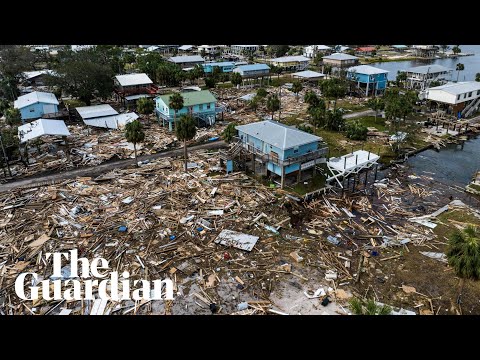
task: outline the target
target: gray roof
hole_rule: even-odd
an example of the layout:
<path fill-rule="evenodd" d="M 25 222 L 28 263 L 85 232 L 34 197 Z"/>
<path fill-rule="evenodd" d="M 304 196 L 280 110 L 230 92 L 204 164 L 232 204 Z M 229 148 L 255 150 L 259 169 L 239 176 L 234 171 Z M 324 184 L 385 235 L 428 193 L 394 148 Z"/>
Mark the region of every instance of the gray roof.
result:
<path fill-rule="evenodd" d="M 480 90 L 480 82 L 470 81 L 466 81 L 468 82 L 449 83 L 440 86 L 429 88 L 428 91 L 437 90 L 445 91 L 446 92 L 450 94 L 457 95 L 473 91 L 477 91 Z"/>
<path fill-rule="evenodd" d="M 359 59 L 358 57 L 346 54 L 340 53 L 336 53 L 326 56 L 324 56 L 323 59 L 340 60 L 352 60 Z"/>
<path fill-rule="evenodd" d="M 405 70 L 407 72 L 417 73 L 421 74 L 434 73 L 439 73 L 444 72 L 453 71 L 453 69 L 438 65 L 432 64 L 434 65 L 427 65 L 412 67 Z"/>
<path fill-rule="evenodd" d="M 307 71 L 303 71 L 290 74 L 293 76 L 296 76 L 304 78 L 311 78 L 324 77 L 325 75 L 325 74 L 309 70 L 305 70 Z"/>
<path fill-rule="evenodd" d="M 168 59 L 172 62 L 177 63 L 199 62 L 204 62 L 204 60 L 201 56 L 197 55 L 193 55 L 189 56 L 188 55 L 186 56 L 179 56 L 171 57 Z"/>
<path fill-rule="evenodd" d="M 370 75 L 388 73 L 388 71 L 371 66 L 367 65 L 358 65 L 360 66 L 356 66 L 348 68 L 348 72 L 355 72 L 358 74 L 363 74 Z"/>
<path fill-rule="evenodd" d="M 274 58 L 269 61 L 276 62 L 280 62 L 278 63 L 287 62 L 302 62 L 309 61 L 309 58 L 299 55 L 297 56 L 287 56 L 275 58 Z"/>
<path fill-rule="evenodd" d="M 271 120 L 264 121 L 237 126 L 236 129 L 261 140 L 282 150 L 284 150 L 309 143 L 322 141 L 322 138 L 299 130 L 294 127 L 288 126 Z"/>
<path fill-rule="evenodd" d="M 179 47 L 178 50 L 179 50 L 183 51 L 192 49 L 195 46 L 191 45 L 183 45 Z"/>
<path fill-rule="evenodd" d="M 18 127 L 18 135 L 21 143 L 40 137 L 44 135 L 50 135 L 69 136 L 70 134 L 63 120 L 38 119 L 29 123 L 22 125 Z"/>
<path fill-rule="evenodd" d="M 84 120 L 87 119 L 95 118 L 113 115 L 117 115 L 119 113 L 109 105 L 107 104 L 102 104 L 100 105 L 89 106 L 81 107 L 77 107 L 76 109 L 79 114 Z"/>
<path fill-rule="evenodd" d="M 136 85 L 151 84 L 153 83 L 151 79 L 149 78 L 147 74 L 143 73 L 139 73 L 137 74 L 133 74 L 119 75 L 115 76 L 117 80 L 120 84 L 122 86 L 131 86 Z"/>
<path fill-rule="evenodd" d="M 25 107 L 36 103 L 40 103 L 53 104 L 58 105 L 59 103 L 54 94 L 45 92 L 38 92 L 36 91 L 31 93 L 18 97 L 18 99 L 14 101 L 14 108 L 20 109 Z"/>

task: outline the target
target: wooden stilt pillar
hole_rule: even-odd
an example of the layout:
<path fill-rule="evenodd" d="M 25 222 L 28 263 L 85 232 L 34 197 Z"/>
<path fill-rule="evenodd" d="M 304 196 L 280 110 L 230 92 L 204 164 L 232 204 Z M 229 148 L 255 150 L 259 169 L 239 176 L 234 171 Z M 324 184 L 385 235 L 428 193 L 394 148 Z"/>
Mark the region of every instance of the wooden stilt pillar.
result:
<path fill-rule="evenodd" d="M 285 188 L 284 187 L 285 173 L 285 169 L 282 165 L 281 172 L 281 189 Z"/>

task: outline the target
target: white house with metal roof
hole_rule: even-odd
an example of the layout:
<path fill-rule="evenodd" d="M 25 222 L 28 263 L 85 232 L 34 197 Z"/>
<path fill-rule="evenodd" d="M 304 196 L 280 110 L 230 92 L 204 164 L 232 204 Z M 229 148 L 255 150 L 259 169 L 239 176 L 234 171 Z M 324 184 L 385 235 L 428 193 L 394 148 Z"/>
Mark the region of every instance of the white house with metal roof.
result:
<path fill-rule="evenodd" d="M 423 94 L 427 100 L 434 101 L 445 106 L 450 110 L 458 117 L 466 117 L 472 114 L 476 110 L 477 110 L 480 104 L 480 82 L 470 81 L 465 82 L 451 83 L 435 87 L 428 88 Z"/>
<path fill-rule="evenodd" d="M 18 136 L 21 144 L 23 143 L 45 135 L 60 136 L 70 136 L 70 133 L 68 129 L 63 120 L 38 119 L 29 123 L 22 125 L 18 127 Z"/>
<path fill-rule="evenodd" d="M 40 118 L 46 114 L 50 114 L 58 112 L 58 107 L 59 103 L 57 99 L 53 93 L 42 92 L 34 91 L 34 92 L 18 97 L 18 99 L 14 101 L 14 108 L 19 109 L 21 114 L 22 121 L 32 119 L 36 119 Z"/>
<path fill-rule="evenodd" d="M 126 124 L 135 120 L 138 118 L 138 115 L 133 112 L 126 113 L 120 114 L 108 104 L 103 104 L 99 105 L 80 107 L 78 107 L 75 109 L 85 124 L 90 126 L 99 127 L 110 129 L 120 129 L 124 128 Z"/>
<path fill-rule="evenodd" d="M 301 172 L 311 168 L 315 169 L 315 165 L 325 161 L 325 156 L 327 149 L 321 138 L 317 136 L 301 131 L 296 128 L 271 120 L 267 120 L 259 122 L 236 126 L 238 133 L 238 137 L 241 143 L 246 150 L 254 155 L 256 161 L 262 163 L 267 174 L 271 173 L 280 176 L 281 185 L 283 189 L 286 175 L 295 173 L 297 176 L 297 182 L 301 177 Z"/>
<path fill-rule="evenodd" d="M 451 80 L 453 69 L 445 67 L 440 65 L 433 64 L 431 65 L 425 65 L 413 67 L 409 68 L 404 71 L 407 77 L 406 82 L 406 87 L 409 89 L 416 89 L 423 90 L 429 87 L 432 82 L 439 82 L 443 84 Z"/>
<path fill-rule="evenodd" d="M 316 81 L 325 78 L 325 74 L 314 71 L 309 70 L 305 70 L 305 71 L 296 72 L 291 74 L 292 78 L 300 79 L 306 81 Z"/>
<path fill-rule="evenodd" d="M 313 59 L 317 54 L 321 54 L 325 55 L 331 52 L 332 48 L 328 46 L 324 45 L 311 45 L 304 48 L 303 55 L 308 58 Z"/>

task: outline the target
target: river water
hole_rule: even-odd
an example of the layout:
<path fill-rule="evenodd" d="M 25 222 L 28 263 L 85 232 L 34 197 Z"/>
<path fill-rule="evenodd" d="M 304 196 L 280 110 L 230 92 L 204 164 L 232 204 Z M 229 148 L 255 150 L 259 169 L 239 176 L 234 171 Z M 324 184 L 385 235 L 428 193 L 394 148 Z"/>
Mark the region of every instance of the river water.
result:
<path fill-rule="evenodd" d="M 433 178 L 437 181 L 447 185 L 456 185 L 462 187 L 466 186 L 470 181 L 474 173 L 480 169 L 480 136 L 466 142 L 462 150 L 460 145 L 448 145 L 439 151 L 433 150 L 427 150 L 409 159 L 407 163 L 412 172 L 418 175 L 426 175 Z M 475 80 L 475 74 L 480 72 L 480 45 L 459 45 L 463 53 L 473 53 L 476 55 L 470 56 L 464 56 L 456 58 L 448 58 L 429 60 L 401 61 L 397 62 L 375 63 L 370 65 L 390 71 L 388 75 L 389 80 L 395 80 L 398 71 L 407 69 L 409 67 L 432 64 L 436 64 L 455 69 L 457 63 L 463 63 L 466 69 L 460 72 L 459 81 L 471 81 Z M 452 80 L 456 80 L 457 72 L 453 71 Z"/>
<path fill-rule="evenodd" d="M 407 163 L 413 172 L 418 175 L 426 175 L 431 177 L 438 181 L 448 185 L 456 185 L 462 187 L 466 186 L 470 181 L 475 172 L 480 169 L 480 136 L 466 141 L 462 150 L 460 145 L 451 144 L 439 151 L 432 149 L 424 151 L 409 159 Z"/>
<path fill-rule="evenodd" d="M 410 67 L 433 64 L 441 65 L 455 70 L 457 62 L 464 64 L 465 70 L 459 72 L 459 81 L 471 81 L 475 80 L 475 74 L 480 72 L 480 45 L 459 45 L 463 53 L 474 53 L 474 56 L 461 56 L 456 58 L 447 58 L 428 60 L 401 61 L 395 62 L 387 62 L 373 63 L 370 65 L 389 71 L 387 80 L 395 80 L 399 70 L 404 70 Z M 454 71 L 451 80 L 457 80 L 457 72 Z"/>

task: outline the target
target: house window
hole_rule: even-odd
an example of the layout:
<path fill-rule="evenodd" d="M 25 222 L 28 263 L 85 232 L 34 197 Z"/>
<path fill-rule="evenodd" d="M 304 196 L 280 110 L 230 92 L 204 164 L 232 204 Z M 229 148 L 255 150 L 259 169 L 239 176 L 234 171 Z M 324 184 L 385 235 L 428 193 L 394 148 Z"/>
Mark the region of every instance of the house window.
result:
<path fill-rule="evenodd" d="M 36 109 L 30 109 L 29 112 L 31 112 L 31 113 L 36 111 L 34 110 Z"/>
<path fill-rule="evenodd" d="M 211 104 L 207 104 L 207 109 L 210 109 L 211 108 Z"/>
<path fill-rule="evenodd" d="M 480 95 L 480 90 L 478 90 L 477 93 L 477 95 Z"/>
<path fill-rule="evenodd" d="M 298 153 L 299 151 L 299 147 L 298 146 L 293 148 L 293 153 Z"/>
<path fill-rule="evenodd" d="M 457 98 L 457 100 L 460 100 L 461 95 L 458 95 Z"/>
<path fill-rule="evenodd" d="M 203 109 L 203 104 L 200 104 L 199 106 L 199 110 L 202 111 Z"/>
<path fill-rule="evenodd" d="M 463 97 L 465 99 L 467 96 L 466 92 Z"/>
<path fill-rule="evenodd" d="M 472 92 L 469 92 L 468 97 L 471 97 L 472 96 Z"/>

